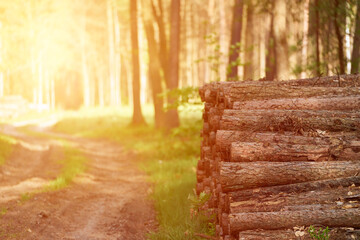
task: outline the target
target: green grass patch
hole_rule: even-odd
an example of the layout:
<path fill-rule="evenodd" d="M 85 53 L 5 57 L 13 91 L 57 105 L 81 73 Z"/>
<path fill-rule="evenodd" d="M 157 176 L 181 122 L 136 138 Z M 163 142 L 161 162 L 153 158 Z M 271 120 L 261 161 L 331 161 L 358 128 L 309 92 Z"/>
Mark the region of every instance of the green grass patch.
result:
<path fill-rule="evenodd" d="M 78 136 L 107 139 L 118 142 L 127 149 L 136 152 L 141 161 L 140 166 L 149 176 L 149 181 L 155 184 L 151 197 L 154 201 L 158 215 L 159 227 L 158 231 L 149 234 L 149 238 L 154 240 L 173 239 L 202 239 L 195 236 L 194 233 L 213 234 L 215 229 L 208 222 L 208 218 L 201 215 L 194 216 L 191 212 L 193 208 L 193 202 L 187 198 L 194 199 L 193 192 L 196 181 L 196 166 L 200 153 L 200 131 L 202 127 L 201 116 L 202 112 L 200 107 L 194 107 L 181 112 L 181 126 L 167 133 L 153 128 L 151 107 L 144 107 L 144 116 L 149 125 L 141 127 L 129 127 L 131 116 L 131 109 L 125 108 L 111 109 L 103 111 L 99 110 L 95 111 L 85 110 L 67 116 L 53 128 L 56 131 L 68 133 Z"/>
<path fill-rule="evenodd" d="M 34 194 L 35 193 L 23 193 L 22 195 L 21 193 L 20 200 L 20 204 L 22 204 L 26 202 L 32 198 Z"/>
<path fill-rule="evenodd" d="M 13 150 L 13 146 L 16 144 L 16 140 L 13 138 L 12 137 L 1 134 L 0 135 L 0 166 L 4 164 L 7 158 L 9 157 Z"/>
<path fill-rule="evenodd" d="M 71 146 L 71 144 L 65 141 L 62 141 L 63 148 L 64 152 L 64 158 L 58 162 L 62 165 L 62 169 L 60 175 L 56 179 L 52 181 L 44 187 L 44 191 L 53 191 L 58 190 L 64 188 L 70 184 L 76 176 L 82 173 L 86 170 L 86 163 L 88 159 L 81 153 L 81 151 Z"/>
<path fill-rule="evenodd" d="M 0 209 L 0 217 L 4 216 L 7 212 L 9 210 L 7 208 L 3 207 L 1 208 Z"/>

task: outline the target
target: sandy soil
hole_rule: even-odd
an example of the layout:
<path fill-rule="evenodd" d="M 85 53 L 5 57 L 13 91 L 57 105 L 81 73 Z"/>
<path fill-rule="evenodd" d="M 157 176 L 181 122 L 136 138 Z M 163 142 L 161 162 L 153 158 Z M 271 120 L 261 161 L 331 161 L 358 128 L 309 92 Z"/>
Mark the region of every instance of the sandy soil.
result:
<path fill-rule="evenodd" d="M 15 136 L 21 140 L 11 157 L 4 166 L 0 167 L 0 239 L 36 239 L 93 240 L 102 239 L 137 240 L 146 239 L 146 233 L 156 229 L 155 212 L 147 194 L 152 191 L 146 180 L 146 175 L 137 169 L 135 156 L 124 152 L 120 146 L 108 142 L 73 138 L 61 135 L 69 140 L 88 157 L 87 171 L 76 179 L 74 183 L 65 189 L 53 192 L 39 193 L 27 200 L 24 194 L 33 192 L 41 188 L 49 181 L 55 178 L 61 167 L 57 162 L 63 155 L 61 147 L 58 142 L 50 138 L 27 136 L 10 127 L 5 127 L 2 131 Z"/>

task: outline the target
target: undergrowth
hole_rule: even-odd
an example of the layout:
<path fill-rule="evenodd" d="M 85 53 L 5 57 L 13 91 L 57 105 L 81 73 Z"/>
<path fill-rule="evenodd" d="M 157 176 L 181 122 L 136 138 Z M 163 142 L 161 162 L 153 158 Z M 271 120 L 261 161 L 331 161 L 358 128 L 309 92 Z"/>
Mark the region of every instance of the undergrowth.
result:
<path fill-rule="evenodd" d="M 128 150 L 136 153 L 140 168 L 148 174 L 149 180 L 154 186 L 151 196 L 155 205 L 159 227 L 157 231 L 149 234 L 149 238 L 155 240 L 174 239 L 203 239 L 196 236 L 196 233 L 214 235 L 214 227 L 209 223 L 209 216 L 198 214 L 194 215 L 194 196 L 193 191 L 196 181 L 196 166 L 200 153 L 201 109 L 197 107 L 191 111 L 183 111 L 181 115 L 181 126 L 167 133 L 153 128 L 151 109 L 145 108 L 145 117 L 149 125 L 140 127 L 129 127 L 131 111 L 119 109 L 112 111 L 83 111 L 65 118 L 54 127 L 55 131 L 70 133 L 79 136 L 110 140 L 118 142 Z"/>

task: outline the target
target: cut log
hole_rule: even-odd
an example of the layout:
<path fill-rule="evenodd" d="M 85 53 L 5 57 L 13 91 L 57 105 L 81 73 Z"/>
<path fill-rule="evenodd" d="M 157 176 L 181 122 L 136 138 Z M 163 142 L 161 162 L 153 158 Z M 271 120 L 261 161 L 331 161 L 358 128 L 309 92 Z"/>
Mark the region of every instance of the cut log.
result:
<path fill-rule="evenodd" d="M 292 184 L 276 186 L 259 188 L 243 190 L 235 192 L 229 193 L 229 196 L 232 202 L 244 201 L 252 199 L 260 199 L 279 194 L 284 193 L 290 194 L 291 193 L 298 193 L 323 190 L 337 188 L 341 187 L 345 188 L 350 186 L 354 186 L 356 187 L 360 186 L 360 176 L 353 176 L 355 177 L 340 178 L 330 179 L 317 181 L 307 182 Z"/>
<path fill-rule="evenodd" d="M 342 75 L 340 76 L 329 76 L 303 79 L 271 82 L 267 81 L 253 81 L 231 82 L 218 82 L 207 84 L 199 88 L 199 93 L 201 98 L 203 102 L 216 102 L 216 99 L 220 100 L 225 96 L 223 95 L 228 95 L 232 88 L 244 87 L 251 86 L 256 86 L 266 88 L 270 86 L 278 87 L 279 86 L 289 87 L 290 86 L 297 86 L 320 87 L 360 87 L 360 75 Z"/>
<path fill-rule="evenodd" d="M 253 198 L 250 200 L 236 202 L 232 202 L 230 205 L 229 213 L 252 212 L 264 212 L 285 210 L 316 209 L 320 210 L 321 209 L 351 208 L 358 207 L 360 203 L 349 203 L 355 199 L 351 198 L 347 199 L 348 196 L 357 197 L 355 196 L 360 196 L 360 187 L 350 187 L 348 188 L 342 188 L 330 189 L 300 193 L 282 193 L 261 198 Z"/>
<path fill-rule="evenodd" d="M 234 85 L 231 89 L 229 96 L 233 102 L 240 101 L 258 100 L 279 99 L 303 98 L 307 98 L 321 96 L 327 96 L 331 97 L 336 96 L 351 96 L 360 95 L 360 87 L 335 87 L 331 88 L 325 87 L 298 86 L 274 85 L 256 85 L 244 84 L 242 85 Z"/>
<path fill-rule="evenodd" d="M 304 182 L 321 180 L 344 177 L 350 177 L 360 173 L 360 161 L 353 162 L 349 161 L 332 161 L 330 162 L 254 162 L 250 163 L 228 162 L 224 162 L 220 163 L 220 182 L 222 186 L 222 190 L 226 192 L 259 187 L 263 187 L 281 185 Z"/>
<path fill-rule="evenodd" d="M 316 137 L 298 136 L 293 133 L 289 132 L 282 133 L 284 134 L 267 132 L 263 133 L 259 133 L 246 131 L 238 131 L 218 130 L 216 134 L 216 144 L 219 148 L 219 151 L 226 152 L 230 149 L 231 143 L 236 142 L 272 142 L 276 143 L 297 144 L 302 144 L 307 145 L 305 144 L 325 145 L 331 143 L 330 138 L 326 137 L 320 138 L 321 137 Z M 343 141 L 348 139 L 343 137 Z"/>
<path fill-rule="evenodd" d="M 229 110 L 225 110 L 219 125 L 219 129 L 224 130 L 243 130 L 256 132 L 267 131 L 275 131 L 282 132 L 287 131 L 291 132 L 302 133 L 305 131 L 312 131 L 316 133 L 320 130 L 327 131 L 341 132 L 352 131 L 360 131 L 360 112 L 321 111 L 299 110 Z"/>
<path fill-rule="evenodd" d="M 334 142 L 334 144 L 329 145 L 308 145 L 288 144 L 267 142 L 263 143 L 247 142 L 236 142 L 231 144 L 230 161 L 235 162 L 243 162 L 266 161 L 278 162 L 293 161 L 322 161 L 337 160 L 341 161 L 348 160 L 360 160 L 360 141 L 356 141 L 348 143 L 344 143 L 340 141 L 338 143 Z"/>
<path fill-rule="evenodd" d="M 233 105 L 233 109 L 240 110 L 263 109 L 271 109 L 304 110 L 339 110 L 343 111 L 348 110 L 356 110 L 360 109 L 360 96 L 350 96 L 348 97 L 343 97 L 321 98 L 305 98 L 285 99 L 281 99 L 261 100 L 255 101 L 235 102 Z"/>
<path fill-rule="evenodd" d="M 287 229 L 289 230 L 263 230 L 243 231 L 239 233 L 239 240 L 312 240 L 313 238 L 309 235 L 308 229 L 303 229 L 293 230 Z M 360 239 L 360 229 L 338 228 L 334 228 L 330 230 L 329 235 L 330 239 L 349 240 Z M 320 229 L 316 229 L 317 231 Z"/>
<path fill-rule="evenodd" d="M 332 210 L 310 211 L 292 211 L 270 212 L 244 213 L 230 214 L 229 213 L 230 231 L 233 236 L 241 231 L 259 229 L 269 230 L 288 229 L 296 226 L 300 226 L 321 225 L 331 227 L 343 227 L 343 226 L 356 228 L 360 228 L 360 208 L 354 209 L 338 209 Z"/>

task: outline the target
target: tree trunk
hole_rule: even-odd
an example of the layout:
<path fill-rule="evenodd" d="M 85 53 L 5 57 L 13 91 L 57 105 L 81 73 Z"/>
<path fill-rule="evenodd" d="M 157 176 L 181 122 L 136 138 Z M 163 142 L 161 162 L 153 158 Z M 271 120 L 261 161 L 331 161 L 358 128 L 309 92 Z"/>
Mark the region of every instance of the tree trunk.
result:
<path fill-rule="evenodd" d="M 266 45 L 267 52 L 266 53 L 266 60 L 265 66 L 266 64 L 265 71 L 265 77 L 267 81 L 274 81 L 277 75 L 276 70 L 277 61 L 276 56 L 276 49 L 275 51 L 276 44 L 276 40 L 274 30 L 274 14 L 271 10 L 270 13 L 270 24 L 267 36 Z"/>
<path fill-rule="evenodd" d="M 353 176 L 360 171 L 360 162 L 339 161 L 335 162 L 262 162 L 244 163 L 220 162 L 220 182 L 222 186 L 222 190 L 225 192 L 251 188 L 272 186 L 289 184 L 329 179 L 333 178 L 348 177 Z"/>
<path fill-rule="evenodd" d="M 310 0 L 305 0 L 304 8 L 303 15 L 304 13 L 303 28 L 302 48 L 301 59 L 301 78 L 305 78 L 307 74 L 306 73 L 306 69 L 308 65 L 307 60 L 308 60 L 308 56 L 309 34 L 309 8 Z"/>
<path fill-rule="evenodd" d="M 320 67 L 320 19 L 319 12 L 320 8 L 319 4 L 319 0 L 315 0 L 310 2 L 309 11 L 309 25 L 308 23 L 309 28 L 308 32 L 310 41 L 310 48 L 311 54 L 310 52 L 308 62 L 315 62 L 312 66 L 312 64 L 305 67 L 312 69 L 310 70 L 313 70 L 313 75 L 316 76 L 320 76 L 321 72 Z"/>
<path fill-rule="evenodd" d="M 276 70 L 276 80 L 284 80 L 288 79 L 289 75 L 289 67 L 288 46 L 287 39 L 286 8 L 286 0 L 274 0 L 274 18 L 273 22 L 274 26 L 275 48 Z"/>
<path fill-rule="evenodd" d="M 169 67 L 169 91 L 174 90 L 178 87 L 179 81 L 179 71 L 180 37 L 180 0 L 172 0 L 171 5 L 171 27 L 170 34 Z M 178 127 L 180 123 L 177 108 L 171 109 L 166 112 L 167 119 L 166 123 L 168 128 L 173 128 Z M 175 104 L 176 100 L 173 96 L 168 96 L 168 102 L 170 105 Z"/>
<path fill-rule="evenodd" d="M 163 76 L 165 80 L 166 87 L 169 88 L 169 72 L 168 61 L 169 61 L 168 44 L 166 34 L 164 19 L 163 2 L 162 0 L 158 0 L 158 10 L 157 10 L 153 1 L 154 0 L 151 0 L 152 10 L 152 12 L 158 26 L 159 34 L 159 57 L 161 65 L 161 68 L 163 72 Z"/>
<path fill-rule="evenodd" d="M 134 125 L 142 125 L 146 123 L 143 117 L 141 109 L 140 96 L 140 74 L 139 53 L 138 30 L 137 6 L 137 0 L 130 0 L 130 7 L 131 39 L 132 51 L 133 73 L 133 116 L 131 124 Z"/>
<path fill-rule="evenodd" d="M 360 64 L 359 65 L 360 61 L 360 0 L 357 0 L 357 10 L 355 28 L 353 44 L 353 48 L 351 62 L 351 73 L 358 73 L 360 69 L 359 70 Z"/>
<path fill-rule="evenodd" d="M 273 109 L 296 110 L 343 110 L 341 111 L 350 110 L 360 110 L 360 96 L 350 96 L 348 97 L 342 97 L 320 98 L 295 98 L 290 100 L 288 99 L 278 99 L 250 101 L 240 102 L 234 102 L 233 109 L 244 110 L 249 109 Z"/>
<path fill-rule="evenodd" d="M 160 63 L 159 59 L 157 43 L 156 44 L 154 29 L 151 21 L 147 20 L 149 21 L 144 21 L 144 25 L 147 39 L 148 43 L 149 65 L 149 79 L 152 90 L 152 96 L 154 108 L 155 126 L 157 128 L 161 128 L 165 126 L 165 118 L 164 120 L 165 115 L 163 109 L 163 98 L 159 96 L 162 92 L 161 80 L 160 69 Z"/>
<path fill-rule="evenodd" d="M 307 131 L 313 132 L 315 134 L 319 134 L 319 130 L 323 131 L 344 132 L 354 132 L 360 131 L 360 114 L 355 112 L 325 111 L 295 110 L 225 110 L 218 126 L 214 122 L 215 126 L 210 123 L 210 128 L 225 130 L 243 130 L 256 132 L 261 131 L 281 132 L 288 131 L 303 134 Z"/>
<path fill-rule="evenodd" d="M 331 160 L 335 161 L 356 160 L 360 159 L 360 141 L 356 141 L 349 143 L 344 143 L 340 141 L 338 143 L 325 145 L 300 145 L 266 142 L 262 143 L 248 142 L 234 142 L 231 146 L 230 161 L 235 162 L 250 162 L 261 161 L 278 162 L 301 161 L 327 161 Z"/>
<path fill-rule="evenodd" d="M 235 4 L 233 8 L 233 17 L 232 24 L 231 39 L 229 53 L 229 59 L 227 73 L 227 80 L 230 81 L 238 80 L 238 74 L 239 56 L 240 52 L 241 34 L 242 30 L 243 12 L 243 0 L 235 0 Z"/>
<path fill-rule="evenodd" d="M 236 202 L 249 200 L 254 199 L 263 199 L 270 196 L 284 193 L 288 194 L 293 193 L 298 193 L 298 194 L 306 192 L 326 190 L 338 188 L 346 188 L 352 186 L 356 186 L 356 187 L 360 186 L 360 176 L 353 176 L 351 177 L 339 178 L 322 180 L 307 182 L 298 183 L 283 185 L 266 187 L 251 189 L 244 190 L 233 192 L 229 194 L 232 202 Z"/>
<path fill-rule="evenodd" d="M 360 209 L 338 209 L 334 210 L 294 211 L 269 212 L 247 213 L 229 214 L 230 231 L 233 235 L 241 231 L 259 229 L 272 230 L 294 228 L 292 227 L 298 226 L 321 225 L 331 227 L 341 227 L 345 226 L 349 227 L 360 228 Z"/>
<path fill-rule="evenodd" d="M 343 12 L 341 8 L 344 7 L 341 5 L 345 3 L 340 3 L 339 0 L 334 0 L 334 6 L 333 8 L 334 14 L 333 18 L 336 36 L 338 43 L 338 50 L 339 69 L 338 73 L 341 74 L 345 74 L 346 60 L 345 61 L 344 48 L 344 37 L 342 33 L 341 19 L 343 16 L 342 12 Z"/>
<path fill-rule="evenodd" d="M 245 53 L 244 80 L 254 79 L 255 57 L 254 50 L 255 52 L 255 47 L 254 43 L 255 37 L 255 32 L 254 19 L 253 21 L 254 15 L 254 5 L 252 1 L 253 0 L 249 0 L 247 3 L 247 12 L 246 25 L 245 46 Z"/>

